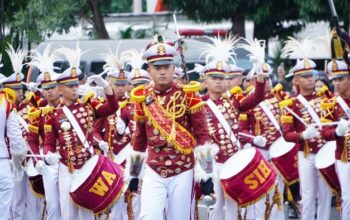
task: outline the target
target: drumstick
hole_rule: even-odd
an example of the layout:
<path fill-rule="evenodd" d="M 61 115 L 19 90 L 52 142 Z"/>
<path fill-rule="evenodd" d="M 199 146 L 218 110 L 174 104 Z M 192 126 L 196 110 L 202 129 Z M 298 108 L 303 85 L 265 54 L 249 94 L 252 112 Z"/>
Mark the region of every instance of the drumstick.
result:
<path fill-rule="evenodd" d="M 285 109 L 289 112 L 297 119 L 303 124 L 307 127 L 308 125 L 304 120 L 293 111 L 289 108 L 288 107 L 284 107 L 284 109 Z"/>
<path fill-rule="evenodd" d="M 318 123 L 313 123 L 309 125 L 316 126 L 329 126 L 338 125 L 339 124 L 338 120 L 337 122 L 332 122 Z"/>
<path fill-rule="evenodd" d="M 30 157 L 35 158 L 33 159 L 37 161 L 36 157 L 37 158 L 40 158 L 38 157 L 43 158 L 48 157 L 46 155 L 42 155 L 32 154 L 28 154 L 30 155 L 26 155 L 25 157 L 29 157 L 30 159 Z"/>
<path fill-rule="evenodd" d="M 250 138 L 254 139 L 256 136 L 255 136 L 241 132 L 238 132 L 239 135 Z"/>

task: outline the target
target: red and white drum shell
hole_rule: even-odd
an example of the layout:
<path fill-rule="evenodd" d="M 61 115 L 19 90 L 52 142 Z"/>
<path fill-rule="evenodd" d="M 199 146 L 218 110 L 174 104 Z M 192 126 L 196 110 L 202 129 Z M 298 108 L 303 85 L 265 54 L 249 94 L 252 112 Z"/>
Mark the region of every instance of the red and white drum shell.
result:
<path fill-rule="evenodd" d="M 271 161 L 283 178 L 284 182 L 289 185 L 290 185 L 298 181 L 299 177 L 298 170 L 298 159 L 297 155 L 298 151 L 298 147 L 294 143 L 288 142 L 285 141 L 283 137 L 280 137 L 272 144 L 269 150 Z"/>
<path fill-rule="evenodd" d="M 101 155 L 95 155 L 87 161 L 81 169 L 77 171 L 76 176 L 73 178 L 70 190 L 70 195 L 73 201 L 78 205 L 85 208 L 90 210 L 96 214 L 100 213 L 104 211 L 110 207 L 120 196 L 123 192 L 125 182 L 124 180 L 122 167 L 106 157 Z"/>
<path fill-rule="evenodd" d="M 335 162 L 336 158 L 335 160 L 336 141 L 330 141 L 323 145 L 322 147 L 318 152 L 315 159 L 315 165 L 316 167 L 322 175 L 327 184 L 331 189 L 334 192 L 340 192 L 340 185 L 338 177 L 336 171 Z"/>
<path fill-rule="evenodd" d="M 236 201 L 239 206 L 243 207 L 254 203 L 258 201 L 273 189 L 277 180 L 277 175 L 270 163 L 265 160 L 260 151 L 255 148 L 247 148 L 236 153 L 224 163 L 220 171 L 219 175 L 222 186 L 227 197 Z"/>

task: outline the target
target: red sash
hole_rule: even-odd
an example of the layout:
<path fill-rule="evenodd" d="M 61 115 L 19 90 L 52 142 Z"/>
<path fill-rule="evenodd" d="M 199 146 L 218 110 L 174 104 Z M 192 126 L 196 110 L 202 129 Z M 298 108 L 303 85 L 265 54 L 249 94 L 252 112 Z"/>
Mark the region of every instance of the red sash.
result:
<path fill-rule="evenodd" d="M 171 138 L 171 133 L 173 125 L 173 122 L 171 114 L 159 104 L 154 94 L 150 94 L 149 98 L 153 99 L 151 102 L 147 103 L 147 101 L 142 103 L 145 115 L 151 122 L 154 127 L 159 130 L 160 134 L 166 137 L 168 141 L 172 144 L 174 148 L 184 154 L 189 154 L 192 152 L 193 148 L 196 144 L 196 140 L 194 138 L 189 132 L 188 130 L 181 125 L 175 121 L 175 138 Z"/>

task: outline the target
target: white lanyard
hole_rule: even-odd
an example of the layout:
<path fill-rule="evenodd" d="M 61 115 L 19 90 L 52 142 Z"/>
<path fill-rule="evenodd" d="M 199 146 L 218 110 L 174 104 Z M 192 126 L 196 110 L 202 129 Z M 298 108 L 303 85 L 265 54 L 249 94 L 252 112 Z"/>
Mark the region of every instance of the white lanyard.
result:
<path fill-rule="evenodd" d="M 62 109 L 64 113 L 72 125 L 75 131 L 79 138 L 79 139 L 86 149 L 89 149 L 90 153 L 93 154 L 93 151 L 91 147 L 86 139 L 86 138 L 80 126 L 76 120 L 74 116 L 67 106 L 63 106 Z"/>
<path fill-rule="evenodd" d="M 259 105 L 267 116 L 278 131 L 281 132 L 280 126 L 273 114 L 266 104 L 265 102 L 260 102 Z"/>
<path fill-rule="evenodd" d="M 229 137 L 231 140 L 231 142 L 238 146 L 240 149 L 241 147 L 240 142 L 239 142 L 234 134 L 231 129 L 228 123 L 225 119 L 224 117 L 215 104 L 211 99 L 208 99 L 207 104 L 212 111 L 215 115 L 217 119 L 218 119 L 220 123 L 223 127 L 225 131 L 229 136 Z"/>
<path fill-rule="evenodd" d="M 297 97 L 297 98 L 305 107 L 315 123 L 320 123 L 320 119 L 316 112 L 315 111 L 311 106 L 309 102 L 300 94 Z"/>

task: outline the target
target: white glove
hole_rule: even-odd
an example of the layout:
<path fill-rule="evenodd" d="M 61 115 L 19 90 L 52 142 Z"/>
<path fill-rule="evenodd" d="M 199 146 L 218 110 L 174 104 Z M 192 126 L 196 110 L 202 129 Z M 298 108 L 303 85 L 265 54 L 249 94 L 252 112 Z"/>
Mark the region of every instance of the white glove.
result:
<path fill-rule="evenodd" d="M 320 135 L 319 131 L 317 131 L 317 129 L 313 126 L 309 126 L 306 128 L 307 129 L 303 131 L 302 136 L 304 140 L 308 140 L 316 137 Z"/>
<path fill-rule="evenodd" d="M 60 155 L 56 153 L 48 152 L 45 157 L 45 160 L 48 164 L 53 165 L 57 165 L 59 161 L 61 158 L 61 156 Z"/>
<path fill-rule="evenodd" d="M 123 120 L 119 117 L 118 118 L 116 124 L 116 128 L 119 135 L 123 135 L 125 131 L 126 127 L 126 126 Z"/>
<path fill-rule="evenodd" d="M 91 87 L 87 85 L 79 85 L 78 91 L 78 95 L 83 97 L 89 92 L 94 92 L 93 87 Z"/>
<path fill-rule="evenodd" d="M 337 136 L 339 137 L 344 136 L 347 132 L 349 128 L 349 125 L 348 121 L 347 121 L 344 119 L 340 119 L 339 124 L 338 124 L 336 129 L 335 131 Z"/>
<path fill-rule="evenodd" d="M 109 149 L 108 143 L 102 140 L 100 140 L 99 142 L 98 140 L 98 144 L 99 148 L 104 152 L 105 155 L 108 151 Z"/>
<path fill-rule="evenodd" d="M 26 84 L 27 89 L 30 91 L 31 91 L 35 92 L 39 90 L 38 85 L 39 87 L 39 83 L 31 82 L 30 82 Z"/>
<path fill-rule="evenodd" d="M 255 145 L 259 147 L 263 147 L 265 146 L 267 141 L 265 137 L 258 135 L 260 136 L 256 136 L 253 140 L 254 145 Z"/>
<path fill-rule="evenodd" d="M 35 168 L 38 172 L 40 174 L 42 174 L 44 169 L 45 165 L 44 161 L 40 160 L 39 159 L 36 163 Z"/>
<path fill-rule="evenodd" d="M 92 75 L 94 76 L 90 76 L 88 79 L 88 81 L 94 81 L 97 85 L 98 86 L 105 88 L 109 86 L 109 83 L 105 80 L 101 77 L 103 76 L 97 75 Z"/>

